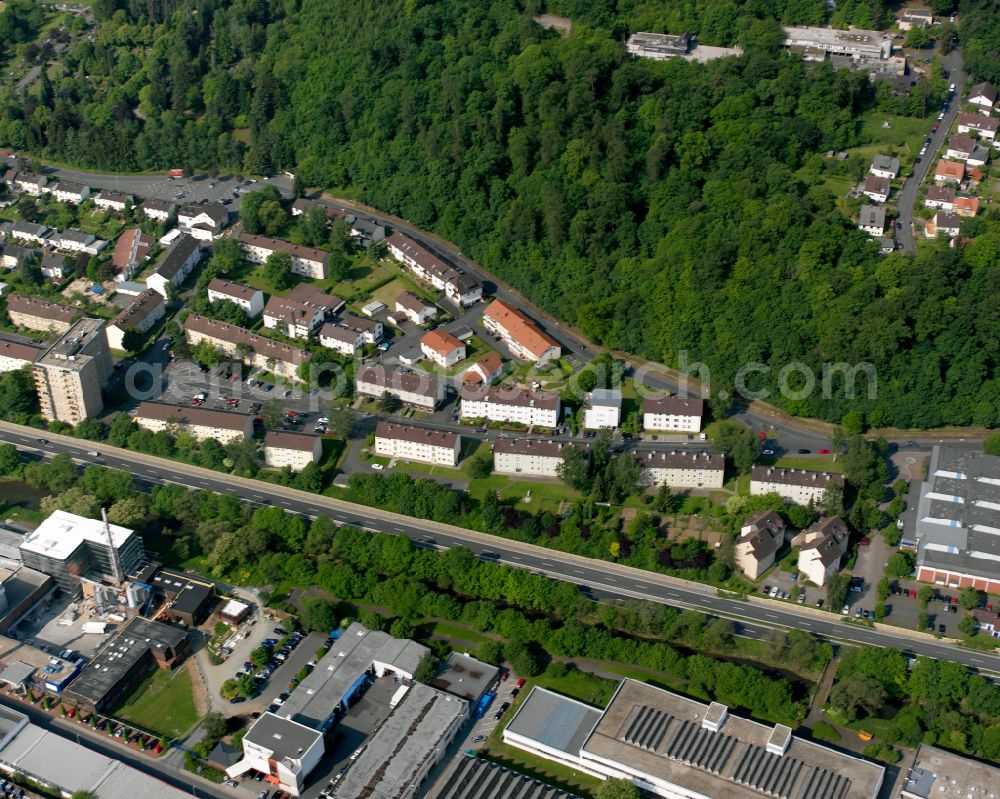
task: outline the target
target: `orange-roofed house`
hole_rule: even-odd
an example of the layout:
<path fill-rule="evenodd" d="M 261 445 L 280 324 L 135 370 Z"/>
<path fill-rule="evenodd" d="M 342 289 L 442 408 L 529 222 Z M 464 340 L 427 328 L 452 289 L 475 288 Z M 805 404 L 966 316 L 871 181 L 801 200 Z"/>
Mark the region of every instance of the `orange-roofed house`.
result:
<path fill-rule="evenodd" d="M 421 350 L 427 358 L 442 368 L 448 368 L 454 365 L 466 357 L 466 351 L 464 343 L 452 334 L 440 329 L 436 329 L 425 334 L 421 340 Z"/>
<path fill-rule="evenodd" d="M 483 313 L 483 324 L 487 331 L 498 336 L 506 343 L 514 357 L 537 363 L 544 363 L 559 358 L 560 348 L 557 342 L 542 331 L 535 321 L 517 309 L 511 307 L 499 300 L 494 300 Z"/>
<path fill-rule="evenodd" d="M 954 202 L 954 209 L 960 216 L 967 217 L 975 217 L 978 213 L 980 202 L 978 198 L 972 197 L 957 197 Z"/>
<path fill-rule="evenodd" d="M 503 369 L 503 360 L 497 352 L 493 351 L 477 361 L 468 369 L 463 377 L 463 382 L 473 385 L 490 385 L 501 376 Z"/>
<path fill-rule="evenodd" d="M 959 183 L 965 178 L 965 167 L 964 163 L 949 161 L 942 159 L 937 162 L 934 180 L 940 183 Z"/>

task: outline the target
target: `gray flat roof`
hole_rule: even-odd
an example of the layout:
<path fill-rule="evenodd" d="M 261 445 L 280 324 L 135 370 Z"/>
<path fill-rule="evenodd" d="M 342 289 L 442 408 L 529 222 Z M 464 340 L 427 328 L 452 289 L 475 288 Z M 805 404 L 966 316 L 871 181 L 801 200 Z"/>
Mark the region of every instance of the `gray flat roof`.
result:
<path fill-rule="evenodd" d="M 918 749 L 914 763 L 902 788 L 903 793 L 930 799 L 966 799 L 971 796 L 977 799 L 988 799 L 1000 793 L 1000 768 L 930 746 L 921 745 Z"/>
<path fill-rule="evenodd" d="M 425 774 L 421 766 L 431 759 L 436 761 L 448 744 L 450 735 L 459 727 L 458 721 L 468 712 L 468 702 L 420 683 L 412 683 L 403 698 L 368 741 L 362 753 L 349 768 L 333 792 L 334 799 L 394 799 L 405 794 L 409 786 Z"/>
<path fill-rule="evenodd" d="M 916 517 L 916 532 L 919 565 L 997 579 L 1000 575 L 1000 457 L 936 445 L 932 450 L 927 480 L 921 485 Z"/>
<path fill-rule="evenodd" d="M 536 686 L 506 727 L 505 733 L 513 733 L 542 744 L 550 748 L 576 756 L 602 716 L 602 711 L 578 701 Z"/>
<path fill-rule="evenodd" d="M 452 770 L 447 775 L 437 791 L 429 794 L 427 799 L 578 799 L 578 797 L 483 759 L 463 754 L 458 756 Z"/>
<path fill-rule="evenodd" d="M 473 702 L 477 700 L 497 678 L 498 668 L 475 659 L 467 654 L 454 652 L 449 655 L 446 668 L 431 682 L 432 686 Z"/>
<path fill-rule="evenodd" d="M 882 783 L 885 769 L 875 764 L 790 735 L 786 751 L 774 751 L 774 743 L 786 740 L 784 735 L 773 737 L 775 728 L 722 712 L 725 706 L 716 706 L 710 715 L 710 706 L 634 680 L 625 679 L 579 754 L 586 760 L 612 762 L 638 778 L 646 777 L 680 786 L 687 792 L 723 799 L 874 799 Z M 713 726 L 721 720 L 721 729 Z"/>
<path fill-rule="evenodd" d="M 296 722 L 265 711 L 245 734 L 244 739 L 274 752 L 277 761 L 286 756 L 295 756 L 309 749 L 321 737 L 322 733 Z"/>
<path fill-rule="evenodd" d="M 375 661 L 384 663 L 412 675 L 428 649 L 414 642 L 395 639 L 383 632 L 369 630 L 359 623 L 353 623 L 333 644 L 328 652 L 282 706 L 278 712 L 281 717 L 292 719 L 308 726 L 318 728 L 324 724 L 356 681 L 365 674 Z"/>

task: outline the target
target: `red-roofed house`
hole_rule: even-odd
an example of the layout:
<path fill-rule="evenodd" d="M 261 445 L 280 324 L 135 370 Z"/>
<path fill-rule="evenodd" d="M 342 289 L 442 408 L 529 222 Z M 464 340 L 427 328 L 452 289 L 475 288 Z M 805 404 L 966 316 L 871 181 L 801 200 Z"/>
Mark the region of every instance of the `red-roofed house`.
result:
<path fill-rule="evenodd" d="M 440 329 L 436 329 L 425 334 L 421 340 L 421 350 L 426 357 L 442 368 L 449 368 L 466 357 L 466 351 L 464 343 L 448 332 Z"/>
<path fill-rule="evenodd" d="M 535 321 L 517 309 L 511 307 L 499 300 L 494 300 L 483 313 L 483 322 L 485 329 L 504 340 L 514 357 L 538 363 L 558 359 L 561 351 L 557 342 L 542 331 Z"/>

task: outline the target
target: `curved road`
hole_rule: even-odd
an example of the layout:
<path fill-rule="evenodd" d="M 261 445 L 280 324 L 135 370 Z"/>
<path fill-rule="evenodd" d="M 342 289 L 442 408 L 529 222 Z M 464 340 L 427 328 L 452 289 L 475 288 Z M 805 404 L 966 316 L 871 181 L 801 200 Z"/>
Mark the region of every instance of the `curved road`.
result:
<path fill-rule="evenodd" d="M 176 482 L 191 488 L 238 495 L 246 502 L 279 507 L 308 517 L 325 516 L 337 523 L 385 533 L 405 535 L 419 545 L 440 548 L 464 545 L 480 557 L 545 574 L 580 586 L 585 592 L 618 599 L 642 599 L 679 607 L 688 607 L 748 623 L 753 634 L 754 626 L 796 628 L 833 640 L 895 648 L 912 653 L 961 663 L 971 668 L 1000 673 L 1000 656 L 958 648 L 948 643 L 902 629 L 878 630 L 844 622 L 839 615 L 759 598 L 741 600 L 719 596 L 714 588 L 612 563 L 587 558 L 430 521 L 423 520 L 253 480 L 247 480 L 156 457 L 0 422 L 0 440 L 15 444 L 19 448 L 50 456 L 64 451 L 83 463 L 98 464 L 128 470 L 140 480 L 151 482 Z M 88 450 L 102 453 L 98 459 L 88 455 Z"/>
<path fill-rule="evenodd" d="M 897 199 L 898 220 L 901 226 L 897 231 L 897 239 L 905 252 L 915 253 L 913 222 L 913 210 L 917 197 L 919 188 L 937 161 L 937 155 L 946 139 L 951 126 L 961 109 L 965 78 L 960 47 L 956 49 L 942 59 L 942 64 L 949 73 L 949 82 L 954 83 L 956 88 L 950 102 L 949 109 L 940 123 L 938 130 L 931 135 L 931 141 L 924 156 L 914 166 L 913 171 L 904 183 Z"/>

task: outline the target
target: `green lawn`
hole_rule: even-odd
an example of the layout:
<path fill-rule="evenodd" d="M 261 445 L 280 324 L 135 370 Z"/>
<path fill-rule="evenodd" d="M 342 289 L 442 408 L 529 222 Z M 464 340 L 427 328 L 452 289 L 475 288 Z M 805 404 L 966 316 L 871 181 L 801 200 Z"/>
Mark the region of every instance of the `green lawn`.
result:
<path fill-rule="evenodd" d="M 171 738 L 180 738 L 187 734 L 199 721 L 199 716 L 195 705 L 190 667 L 183 667 L 172 672 L 158 668 L 131 692 L 121 705 L 116 708 L 111 715 Z"/>
<path fill-rule="evenodd" d="M 519 507 L 534 511 L 543 510 L 556 511 L 561 501 L 573 502 L 580 497 L 579 492 L 567 486 L 560 481 L 544 482 L 533 482 L 514 479 L 505 475 L 494 474 L 487 478 L 470 481 L 468 492 L 474 499 L 481 500 L 489 490 L 499 490 L 501 499 L 516 499 Z M 529 490 L 531 494 L 530 500 L 524 501 Z"/>
<path fill-rule="evenodd" d="M 794 455 L 788 455 L 780 458 L 775 462 L 776 466 L 782 468 L 843 473 L 843 460 L 834 461 L 832 456 Z"/>
<path fill-rule="evenodd" d="M 456 468 L 413 461 L 405 463 L 401 460 L 397 460 L 394 468 L 413 474 L 446 476 L 467 479 L 471 479 L 470 469 L 474 458 L 481 454 L 489 455 L 489 445 L 484 442 L 468 438 L 463 438 L 459 464 Z M 375 463 L 383 460 L 377 456 L 372 456 L 368 459 Z"/>

